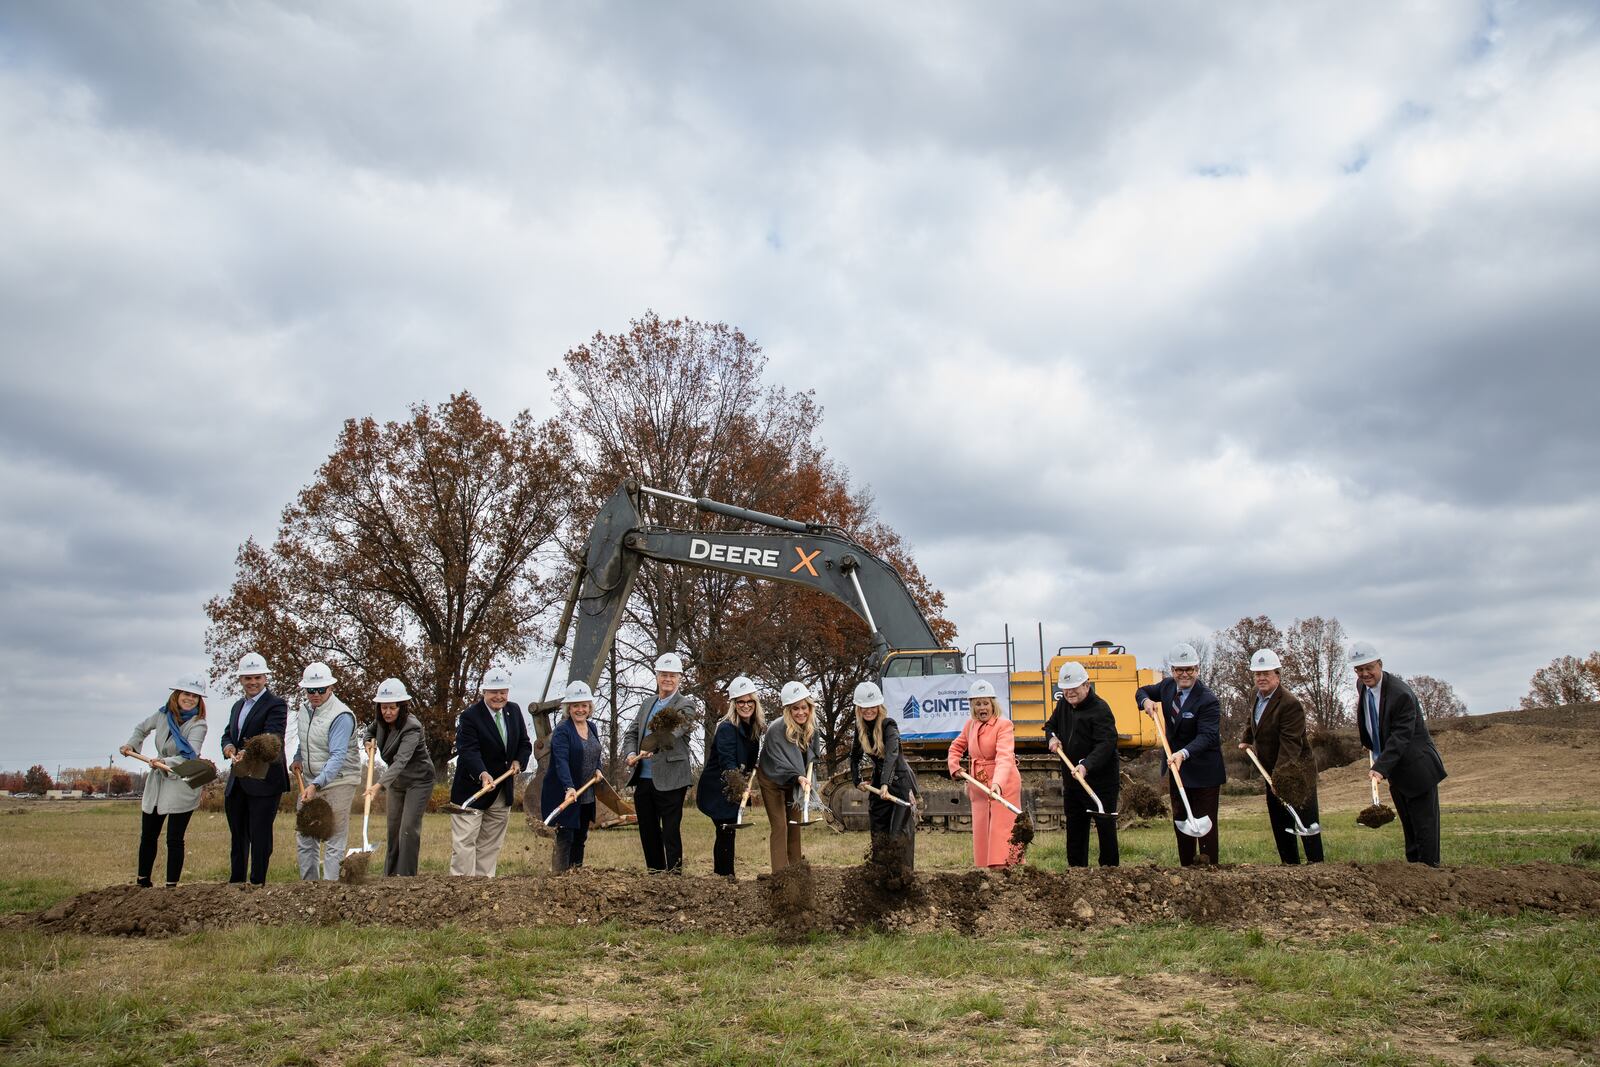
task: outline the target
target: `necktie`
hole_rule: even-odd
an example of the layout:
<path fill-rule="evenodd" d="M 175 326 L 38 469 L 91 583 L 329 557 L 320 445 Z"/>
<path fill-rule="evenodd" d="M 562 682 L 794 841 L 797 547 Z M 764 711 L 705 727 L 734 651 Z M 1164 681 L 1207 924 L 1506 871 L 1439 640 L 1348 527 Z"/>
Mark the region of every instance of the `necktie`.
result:
<path fill-rule="evenodd" d="M 1366 700 L 1369 734 L 1372 744 L 1372 750 L 1375 758 L 1380 752 L 1381 746 L 1378 735 L 1378 717 L 1376 696 L 1374 690 L 1369 688 L 1366 692 Z"/>
<path fill-rule="evenodd" d="M 503 748 L 507 748 L 507 732 L 502 710 L 493 712 L 494 721 L 501 739 Z"/>

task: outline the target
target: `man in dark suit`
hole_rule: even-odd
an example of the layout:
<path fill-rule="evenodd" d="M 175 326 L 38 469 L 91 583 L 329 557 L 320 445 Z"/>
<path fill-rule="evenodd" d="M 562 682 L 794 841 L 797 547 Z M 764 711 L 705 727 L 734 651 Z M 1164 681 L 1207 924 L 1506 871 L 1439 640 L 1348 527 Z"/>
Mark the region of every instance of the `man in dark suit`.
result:
<path fill-rule="evenodd" d="M 1046 729 L 1050 750 L 1065 756 L 1063 790 L 1068 867 L 1088 866 L 1088 829 L 1091 819 L 1096 825 L 1100 866 L 1119 866 L 1116 818 L 1120 774 L 1115 717 L 1108 704 L 1094 692 L 1084 665 L 1073 660 L 1062 665 L 1057 677 L 1060 695 Z M 1109 815 L 1090 815 L 1098 809 L 1083 787 L 1084 782 L 1098 796 Z"/>
<path fill-rule="evenodd" d="M 1226 778 L 1220 743 L 1220 702 L 1198 677 L 1199 656 L 1193 646 L 1183 642 L 1172 648 L 1167 657 L 1171 676 L 1157 683 L 1138 688 L 1135 701 L 1164 729 L 1173 752 L 1166 769 L 1178 852 L 1182 866 L 1194 865 L 1198 854 L 1211 864 L 1218 863 L 1219 843 L 1217 820 L 1221 787 Z M 1200 839 L 1192 838 L 1176 827 L 1184 812 L 1177 784 L 1181 780 L 1195 817 L 1209 816 L 1212 828 Z"/>
<path fill-rule="evenodd" d="M 262 779 L 249 779 L 230 772 L 225 794 L 225 812 L 231 835 L 231 883 L 245 883 L 264 885 L 273 845 L 273 826 L 281 795 L 289 788 L 287 771 L 281 755 Z M 269 671 L 263 657 L 252 651 L 242 657 L 236 673 L 244 696 L 233 704 L 222 737 L 222 755 L 237 764 L 249 739 L 269 732 L 284 737 L 287 721 L 287 703 L 267 687 Z"/>
<path fill-rule="evenodd" d="M 456 740 L 457 763 L 451 791 L 451 803 L 460 805 L 508 771 L 512 773 L 491 792 L 473 802 L 467 812 L 452 812 L 452 851 L 450 869 L 452 875 L 493 877 L 509 823 L 516 776 L 532 757 L 532 746 L 520 706 L 509 701 L 510 674 L 499 667 L 487 672 L 480 687 L 481 699 L 463 712 L 458 720 Z"/>
<path fill-rule="evenodd" d="M 1440 866 L 1440 817 L 1438 784 L 1447 774 L 1427 728 L 1414 692 L 1400 677 L 1384 671 L 1382 661 L 1374 644 L 1359 640 L 1350 646 L 1349 656 L 1358 684 L 1357 718 L 1361 741 L 1372 753 L 1371 779 L 1377 783 L 1388 782 L 1393 803 L 1402 825 L 1407 861 Z"/>
<path fill-rule="evenodd" d="M 687 736 L 701 713 L 696 700 L 680 691 L 684 668 L 678 653 L 666 652 L 656 660 L 657 697 L 642 703 L 624 737 L 623 749 L 633 770 L 629 784 L 633 787 L 638 829 L 647 869 L 652 872 L 665 871 L 682 874 L 681 816 L 687 789 L 693 779 Z M 674 739 L 653 757 L 642 752 L 643 740 L 650 735 L 650 719 L 668 708 L 676 709 L 686 720 L 673 731 Z"/>
<path fill-rule="evenodd" d="M 1273 649 L 1260 649 L 1252 655 L 1250 664 L 1257 692 L 1253 713 L 1246 725 L 1240 749 L 1253 748 L 1264 769 L 1274 778 L 1274 789 L 1267 790 L 1266 803 L 1275 843 L 1283 863 L 1299 865 L 1301 841 L 1308 864 L 1322 862 L 1324 857 L 1320 833 L 1302 838 L 1295 835 L 1295 822 L 1283 803 L 1291 804 L 1307 828 L 1317 822 L 1316 764 L 1306 736 L 1304 707 L 1300 700 L 1281 685 L 1281 662 Z M 1296 796 L 1286 791 L 1297 780 L 1307 783 L 1305 790 Z M 1286 790 L 1281 799 L 1275 789 Z"/>

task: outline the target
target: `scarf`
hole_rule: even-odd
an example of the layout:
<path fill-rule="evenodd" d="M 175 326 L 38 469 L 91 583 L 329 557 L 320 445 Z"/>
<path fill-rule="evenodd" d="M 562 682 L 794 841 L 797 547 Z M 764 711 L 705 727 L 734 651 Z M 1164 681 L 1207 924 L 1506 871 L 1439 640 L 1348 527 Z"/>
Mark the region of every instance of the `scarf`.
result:
<path fill-rule="evenodd" d="M 187 712 L 180 712 L 176 717 L 170 707 L 163 706 L 165 712 L 170 733 L 175 744 L 184 760 L 193 760 L 198 758 L 198 754 L 192 746 L 182 734 L 180 728 L 179 717 L 186 723 L 194 718 L 198 713 L 198 707 Z"/>

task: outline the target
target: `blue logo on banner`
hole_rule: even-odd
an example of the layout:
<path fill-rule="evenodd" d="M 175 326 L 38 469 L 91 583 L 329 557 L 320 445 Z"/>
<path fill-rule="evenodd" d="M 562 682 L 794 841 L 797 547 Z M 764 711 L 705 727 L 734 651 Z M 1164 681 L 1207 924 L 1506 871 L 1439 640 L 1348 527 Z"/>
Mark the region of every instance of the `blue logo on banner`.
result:
<path fill-rule="evenodd" d="M 920 705 L 915 696 L 909 697 L 902 709 L 902 718 L 907 719 L 912 719 L 919 718 L 921 713 Z"/>

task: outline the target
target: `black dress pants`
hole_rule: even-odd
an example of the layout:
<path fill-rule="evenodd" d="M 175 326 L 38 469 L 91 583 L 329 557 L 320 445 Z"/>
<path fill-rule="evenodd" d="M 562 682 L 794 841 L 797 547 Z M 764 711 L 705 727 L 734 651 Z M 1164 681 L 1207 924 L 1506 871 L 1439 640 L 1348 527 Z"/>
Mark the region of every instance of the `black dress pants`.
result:
<path fill-rule="evenodd" d="M 225 796 L 225 811 L 231 834 L 231 862 L 230 883 L 244 883 L 247 877 L 252 884 L 262 885 L 266 883 L 268 863 L 273 849 L 273 826 L 281 794 L 258 796 L 248 794 L 241 788 L 234 788 Z"/>
<path fill-rule="evenodd" d="M 1182 832 L 1176 824 L 1185 817 L 1185 810 L 1174 777 L 1169 774 L 1169 795 L 1179 858 L 1182 866 L 1195 865 L 1197 854 L 1204 856 L 1209 863 L 1216 864 L 1219 856 L 1218 818 L 1220 787 L 1185 787 L 1194 817 L 1209 816 L 1212 828 L 1202 837 L 1197 839 Z"/>
<path fill-rule="evenodd" d="M 654 871 L 682 872 L 681 817 L 687 786 L 671 790 L 656 790 L 652 779 L 640 777 L 635 787 L 634 801 L 640 837 L 647 869 Z"/>
<path fill-rule="evenodd" d="M 163 822 L 167 824 L 167 848 L 166 883 L 174 886 L 180 879 L 185 857 L 185 832 L 194 811 L 169 815 L 147 812 L 142 814 L 137 877 L 140 885 L 150 885 Z"/>
<path fill-rule="evenodd" d="M 578 824 L 577 828 L 557 827 L 552 857 L 552 870 L 557 873 L 583 865 L 587 837 L 596 812 L 596 804 L 577 804 Z"/>
<path fill-rule="evenodd" d="M 1300 849 L 1303 844 L 1306 863 L 1320 863 L 1324 858 L 1321 834 L 1301 838 L 1294 833 L 1295 824 L 1290 812 L 1269 790 L 1266 794 L 1267 807 L 1274 840 L 1282 862 L 1286 864 L 1300 864 Z M 1295 809 L 1308 827 L 1318 821 L 1317 800 L 1313 798 L 1305 804 Z"/>
<path fill-rule="evenodd" d="M 1437 868 L 1440 864 L 1440 814 L 1437 784 L 1421 795 L 1410 797 L 1402 796 L 1391 787 L 1391 796 L 1403 830 L 1406 861 L 1424 863 Z"/>
<path fill-rule="evenodd" d="M 720 876 L 732 876 L 735 872 L 735 844 L 737 833 L 734 823 L 715 823 L 716 831 L 713 852 L 713 873 Z"/>
<path fill-rule="evenodd" d="M 1089 826 L 1092 822 L 1097 832 L 1099 866 L 1116 868 L 1120 862 L 1116 814 L 1098 815 L 1094 802 L 1075 779 L 1069 778 L 1063 784 L 1063 794 L 1067 865 L 1071 867 L 1088 867 Z M 1111 789 L 1098 792 L 1108 812 L 1115 812 L 1119 791 L 1114 783 Z"/>

